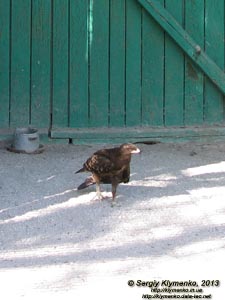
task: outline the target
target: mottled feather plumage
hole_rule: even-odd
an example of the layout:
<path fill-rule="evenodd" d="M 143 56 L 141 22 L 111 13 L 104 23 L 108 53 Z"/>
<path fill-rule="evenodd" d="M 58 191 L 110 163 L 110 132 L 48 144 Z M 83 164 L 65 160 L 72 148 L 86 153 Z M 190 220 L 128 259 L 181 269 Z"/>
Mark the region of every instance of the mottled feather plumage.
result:
<path fill-rule="evenodd" d="M 112 194 L 114 200 L 116 193 L 116 189 L 119 183 L 125 183 L 129 182 L 130 176 L 130 169 L 131 153 L 139 153 L 140 151 L 135 145 L 131 144 L 123 144 L 119 147 L 99 150 L 96 152 L 84 163 L 82 168 L 75 173 L 86 172 L 90 172 L 93 174 L 85 180 L 77 189 L 80 190 L 92 185 L 96 183 L 96 190 L 99 198 L 101 198 L 100 191 L 99 183 L 108 184 L 112 184 Z"/>

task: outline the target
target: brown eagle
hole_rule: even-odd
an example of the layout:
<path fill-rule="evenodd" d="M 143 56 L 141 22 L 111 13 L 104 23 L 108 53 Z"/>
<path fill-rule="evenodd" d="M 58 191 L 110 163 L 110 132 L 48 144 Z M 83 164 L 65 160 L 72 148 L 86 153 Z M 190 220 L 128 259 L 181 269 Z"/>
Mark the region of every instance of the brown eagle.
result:
<path fill-rule="evenodd" d="M 78 190 L 83 189 L 91 185 L 96 184 L 96 192 L 99 200 L 103 198 L 101 194 L 100 183 L 112 185 L 112 195 L 113 201 L 115 200 L 116 192 L 117 187 L 119 183 L 128 183 L 130 176 L 130 168 L 131 154 L 140 153 L 140 149 L 135 146 L 135 144 L 127 143 L 115 148 L 105 149 L 98 150 L 84 163 L 82 168 L 75 173 L 86 172 L 91 172 L 92 176 L 88 177 L 82 184 L 78 186 Z"/>

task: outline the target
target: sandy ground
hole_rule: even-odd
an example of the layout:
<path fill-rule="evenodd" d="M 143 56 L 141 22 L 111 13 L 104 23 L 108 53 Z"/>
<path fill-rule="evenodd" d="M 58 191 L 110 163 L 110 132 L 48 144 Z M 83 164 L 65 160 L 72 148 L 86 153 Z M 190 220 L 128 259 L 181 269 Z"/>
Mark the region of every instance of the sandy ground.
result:
<path fill-rule="evenodd" d="M 178 145 L 168 144 L 147 145 L 139 144 L 142 154 L 133 156 L 131 167 L 131 183 L 118 186 L 117 206 L 111 207 L 111 198 L 101 201 L 95 200 L 95 187 L 79 192 L 75 189 L 79 185 L 87 174 L 74 174 L 90 154 L 105 145 L 84 146 L 66 145 L 47 145 L 43 154 L 31 155 L 10 153 L 2 147 L 0 151 L 0 278 L 2 299 L 39 299 L 45 295 L 49 299 L 143 299 L 144 295 L 149 297 L 157 297 L 191 295 L 200 297 L 211 295 L 214 300 L 224 299 L 225 287 L 225 168 L 225 144 L 197 144 L 190 143 Z M 202 292 L 153 291 L 147 286 L 138 286 L 139 284 L 151 285 L 145 282 L 159 282 L 158 288 L 168 288 L 167 282 L 180 282 L 190 280 L 196 283 Z M 104 186 L 106 193 L 110 196 L 110 186 Z M 134 287 L 127 286 L 129 279 L 134 281 Z M 201 286 L 207 279 L 209 287 Z"/>

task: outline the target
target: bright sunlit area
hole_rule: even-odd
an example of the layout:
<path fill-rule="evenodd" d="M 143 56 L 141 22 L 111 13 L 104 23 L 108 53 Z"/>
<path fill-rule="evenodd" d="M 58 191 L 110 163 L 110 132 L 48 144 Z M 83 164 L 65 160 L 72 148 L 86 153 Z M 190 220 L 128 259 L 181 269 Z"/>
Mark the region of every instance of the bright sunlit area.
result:
<path fill-rule="evenodd" d="M 222 299 L 225 274 L 222 266 L 225 255 L 225 165 L 223 145 L 217 148 L 208 145 L 203 148 L 200 144 L 189 143 L 177 146 L 172 144 L 140 145 L 142 152 L 132 158 L 130 183 L 120 184 L 117 191 L 116 204 L 112 205 L 111 185 L 101 185 L 104 200 L 97 200 L 95 185 L 78 192 L 77 187 L 88 175 L 84 173 L 75 174 L 89 155 L 102 145 L 89 146 L 57 145 L 47 147 L 44 153 L 33 156 L 12 154 L 1 148 L 0 192 L 1 196 L 0 209 L 0 272 L 1 292 L 13 299 L 40 299 L 41 295 L 53 299 L 136 299 L 142 299 L 143 294 L 150 294 L 149 288 L 145 283 L 140 287 L 137 283 L 152 281 L 161 284 L 163 280 L 176 281 L 195 281 L 203 290 L 202 295 L 212 294 L 215 300 Z M 201 287 L 203 280 L 220 280 L 221 287 Z M 135 282 L 133 287 L 128 286 L 128 280 Z M 190 155 L 194 150 L 196 155 Z"/>

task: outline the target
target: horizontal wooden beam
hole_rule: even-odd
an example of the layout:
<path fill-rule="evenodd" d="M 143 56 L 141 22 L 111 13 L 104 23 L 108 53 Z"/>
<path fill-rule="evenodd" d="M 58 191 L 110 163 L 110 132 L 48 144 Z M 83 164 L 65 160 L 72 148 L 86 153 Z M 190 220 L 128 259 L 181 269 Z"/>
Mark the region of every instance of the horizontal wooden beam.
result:
<path fill-rule="evenodd" d="M 220 90 L 225 95 L 225 76 L 224 71 L 220 69 L 214 61 L 208 56 L 206 54 L 196 42 L 180 25 L 164 7 L 156 0 L 137 0 L 146 10 L 154 19 L 170 36 L 196 64 L 208 77 Z"/>
<path fill-rule="evenodd" d="M 225 141 L 225 128 L 221 127 L 199 127 L 177 128 L 172 127 L 170 128 L 135 128 L 129 127 L 131 128 L 86 128 L 82 129 L 60 128 L 55 128 L 51 130 L 50 134 L 50 138 L 55 139 L 68 139 L 73 140 L 73 143 L 78 144 L 106 143 L 143 142 L 147 142 L 151 143 L 152 141 L 171 142 L 197 141 L 200 142 L 221 141 Z"/>

